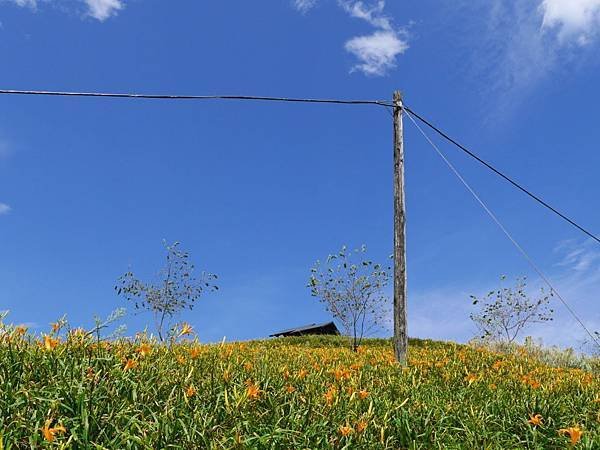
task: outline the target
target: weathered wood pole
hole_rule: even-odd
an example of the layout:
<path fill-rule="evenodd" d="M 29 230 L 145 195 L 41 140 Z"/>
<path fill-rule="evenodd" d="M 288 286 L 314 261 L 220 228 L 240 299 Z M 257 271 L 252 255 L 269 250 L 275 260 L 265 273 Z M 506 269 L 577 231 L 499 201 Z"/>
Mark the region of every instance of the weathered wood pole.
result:
<path fill-rule="evenodd" d="M 394 149 L 394 275 L 394 346 L 396 360 L 405 366 L 408 345 L 406 303 L 406 280 L 405 215 L 404 170 L 404 151 L 402 114 L 403 110 L 402 97 L 400 91 L 395 91 L 393 95 Z"/>

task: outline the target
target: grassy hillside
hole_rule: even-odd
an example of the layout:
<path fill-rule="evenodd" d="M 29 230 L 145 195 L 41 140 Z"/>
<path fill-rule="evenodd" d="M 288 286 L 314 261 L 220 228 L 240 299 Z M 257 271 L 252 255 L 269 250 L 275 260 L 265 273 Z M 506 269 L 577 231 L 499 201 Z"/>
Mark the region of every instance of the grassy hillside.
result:
<path fill-rule="evenodd" d="M 93 343 L 76 331 L 58 342 L 49 337 L 39 343 L 15 330 L 3 336 L 0 348 L 0 431 L 3 449 L 28 448 L 202 448 L 219 449 L 240 448 L 289 449 L 314 448 L 489 448 L 567 448 L 572 438 L 577 448 L 600 449 L 600 380 L 589 371 L 549 367 L 524 354 L 508 356 L 448 343 L 412 340 L 408 369 L 395 365 L 389 340 L 368 340 L 358 353 L 349 352 L 340 338 L 299 338 L 216 345 L 181 342 L 169 348 L 151 343 L 141 337 L 134 342 Z M 577 430 L 584 432 L 578 440 Z"/>

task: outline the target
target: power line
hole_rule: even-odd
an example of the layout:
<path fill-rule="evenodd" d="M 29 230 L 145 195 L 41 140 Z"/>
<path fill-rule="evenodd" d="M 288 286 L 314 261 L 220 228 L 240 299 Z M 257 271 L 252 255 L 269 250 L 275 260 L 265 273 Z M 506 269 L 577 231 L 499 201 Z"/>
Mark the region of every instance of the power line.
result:
<path fill-rule="evenodd" d="M 527 261 L 532 268 L 556 295 L 569 312 L 590 337 L 595 344 L 600 348 L 600 342 L 577 315 L 574 310 L 570 307 L 566 301 L 554 287 L 548 278 L 537 265 L 521 245 L 514 238 L 502 223 L 460 173 L 439 148 L 429 137 L 417 123 L 412 116 L 412 112 L 407 109 L 407 115 L 416 127 L 443 160 L 446 164 L 473 196 L 480 205 Z"/>
<path fill-rule="evenodd" d="M 285 97 L 252 96 L 238 95 L 187 95 L 153 94 L 119 93 L 85 92 L 48 91 L 30 90 L 0 90 L 0 94 L 15 95 L 67 96 L 76 97 L 128 98 L 133 99 L 185 100 L 236 100 L 304 103 L 338 104 L 351 105 L 364 105 L 393 106 L 392 102 L 380 100 L 354 100 L 332 99 L 299 98 Z"/>
<path fill-rule="evenodd" d="M 404 105 L 404 108 L 410 115 L 415 117 L 448 141 L 456 146 L 464 152 L 517 188 L 539 203 L 582 232 L 600 244 L 600 238 L 581 226 L 533 193 L 525 188 L 515 181 L 497 169 L 451 137 L 427 120 Z"/>
<path fill-rule="evenodd" d="M 393 102 L 381 100 L 359 100 L 325 99 L 282 97 L 255 96 L 237 95 L 186 95 L 119 93 L 87 92 L 51 91 L 35 90 L 5 90 L 0 90 L 0 94 L 11 95 L 30 95 L 84 97 L 117 98 L 140 99 L 173 100 L 227 100 L 250 101 L 262 101 L 300 103 L 335 104 L 350 105 L 369 105 L 382 106 L 387 109 L 396 106 Z M 600 244 L 600 238 L 584 228 L 533 193 L 528 190 L 481 158 L 414 111 L 405 105 L 402 108 L 411 114 L 444 138 L 456 146 L 483 165 L 573 226 Z"/>

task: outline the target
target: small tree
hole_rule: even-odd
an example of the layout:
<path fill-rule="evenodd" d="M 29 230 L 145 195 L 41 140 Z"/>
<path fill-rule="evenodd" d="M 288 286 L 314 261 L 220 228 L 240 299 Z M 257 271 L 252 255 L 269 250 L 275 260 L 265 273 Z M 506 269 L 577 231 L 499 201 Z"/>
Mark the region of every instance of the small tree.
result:
<path fill-rule="evenodd" d="M 317 298 L 326 305 L 326 309 L 343 325 L 346 334 L 352 338 L 352 348 L 356 351 L 364 336 L 382 325 L 388 316 L 388 310 L 389 298 L 384 294 L 384 289 L 388 284 L 391 277 L 391 267 L 385 267 L 366 258 L 366 245 L 349 253 L 344 245 L 338 254 L 328 256 L 326 263 L 322 265 L 318 260 L 312 268 L 308 286 L 311 291 L 311 295 Z"/>
<path fill-rule="evenodd" d="M 481 334 L 481 339 L 499 342 L 512 343 L 527 326 L 533 323 L 542 323 L 553 320 L 552 316 L 555 311 L 548 306 L 553 293 L 547 293 L 542 287 L 538 297 L 531 300 L 526 291 L 526 277 L 517 278 L 514 288 L 501 286 L 498 290 L 491 291 L 485 296 L 480 299 L 472 295 L 473 305 L 479 305 L 479 312 L 469 315 L 478 328 Z M 501 283 L 507 277 L 501 276 Z"/>
<path fill-rule="evenodd" d="M 175 315 L 185 309 L 191 310 L 196 302 L 206 290 L 211 292 L 219 289 L 213 282 L 218 278 L 215 274 L 202 272 L 198 278 L 194 274 L 194 266 L 190 261 L 189 253 L 180 249 L 178 241 L 169 246 L 164 242 L 166 253 L 166 264 L 160 272 L 158 281 L 154 283 L 141 281 L 130 270 L 119 278 L 115 288 L 118 294 L 133 302 L 136 309 L 149 311 L 153 313 L 159 340 L 164 341 L 164 331 L 165 323 Z"/>

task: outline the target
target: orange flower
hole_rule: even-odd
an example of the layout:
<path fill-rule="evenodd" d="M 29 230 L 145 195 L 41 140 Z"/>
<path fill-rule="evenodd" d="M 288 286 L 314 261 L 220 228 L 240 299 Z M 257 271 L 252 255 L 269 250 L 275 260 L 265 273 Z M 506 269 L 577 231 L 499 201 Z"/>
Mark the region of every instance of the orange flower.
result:
<path fill-rule="evenodd" d="M 333 385 L 325 394 L 325 399 L 328 406 L 331 406 L 334 402 L 336 398 L 337 394 L 337 390 Z"/>
<path fill-rule="evenodd" d="M 23 336 L 27 331 L 27 327 L 23 325 L 18 325 L 20 326 L 16 326 L 14 330 L 14 333 L 19 336 Z"/>
<path fill-rule="evenodd" d="M 184 322 L 182 325 L 181 331 L 179 335 L 180 336 L 189 335 L 193 333 L 193 327 L 187 323 Z"/>
<path fill-rule="evenodd" d="M 333 372 L 335 379 L 339 381 L 339 380 L 346 379 L 350 377 L 350 372 L 348 369 L 342 368 L 344 369 L 335 369 Z"/>
<path fill-rule="evenodd" d="M 302 369 L 298 371 L 297 377 L 298 379 L 302 379 L 306 377 L 307 373 L 308 373 L 307 370 L 303 369 Z"/>
<path fill-rule="evenodd" d="M 142 343 L 138 349 L 137 352 L 143 357 L 147 356 L 151 354 L 152 350 L 151 346 L 147 343 Z"/>
<path fill-rule="evenodd" d="M 248 371 L 252 370 L 253 366 L 253 364 L 249 362 L 247 362 L 244 364 L 244 368 L 247 372 Z"/>
<path fill-rule="evenodd" d="M 138 362 L 132 359 L 127 359 L 123 369 L 125 371 L 135 368 L 136 366 L 137 368 Z"/>
<path fill-rule="evenodd" d="M 570 443 L 573 445 L 577 444 L 581 438 L 583 431 L 578 427 L 570 427 L 568 428 L 558 430 L 559 434 L 568 435 L 570 438 Z"/>
<path fill-rule="evenodd" d="M 361 400 L 367 398 L 369 396 L 369 392 L 365 390 L 362 390 L 358 391 L 358 396 Z"/>
<path fill-rule="evenodd" d="M 354 430 L 352 427 L 346 426 L 340 426 L 339 430 L 341 435 L 344 436 L 348 436 L 354 432 Z"/>
<path fill-rule="evenodd" d="M 501 360 L 497 360 L 492 366 L 493 369 L 495 370 L 499 370 L 504 364 L 505 363 Z"/>
<path fill-rule="evenodd" d="M 540 414 L 536 414 L 534 415 L 530 415 L 530 419 L 528 421 L 531 425 L 536 426 L 542 425 L 543 421 L 543 419 L 541 415 Z"/>
<path fill-rule="evenodd" d="M 62 325 L 60 321 L 56 322 L 51 324 L 52 329 L 55 333 L 59 331 L 61 329 Z"/>
<path fill-rule="evenodd" d="M 41 429 L 44 439 L 49 442 L 53 442 L 57 433 L 65 433 L 66 431 L 65 427 L 61 425 L 57 425 L 56 427 L 50 427 L 51 423 L 52 423 L 52 419 L 47 419 L 44 425 Z"/>
<path fill-rule="evenodd" d="M 197 358 L 201 353 L 201 349 L 198 347 L 194 347 L 189 350 L 190 357 L 193 359 Z"/>
<path fill-rule="evenodd" d="M 247 387 L 246 392 L 249 398 L 252 399 L 258 399 L 260 396 L 262 392 L 257 385 L 252 382 L 248 381 L 249 382 L 246 382 Z"/>
<path fill-rule="evenodd" d="M 59 342 L 59 340 L 51 337 L 49 335 L 45 335 L 44 338 L 44 346 L 45 350 L 50 351 L 54 349 L 56 347 Z"/>
<path fill-rule="evenodd" d="M 356 425 L 356 430 L 358 433 L 362 433 L 367 427 L 368 426 L 368 422 L 365 420 L 360 420 Z"/>
<path fill-rule="evenodd" d="M 466 382 L 467 380 L 469 386 L 476 381 L 477 381 L 478 378 L 477 375 L 470 373 L 465 377 Z"/>
<path fill-rule="evenodd" d="M 287 393 L 292 393 L 296 391 L 296 388 L 294 386 L 288 385 L 285 389 Z"/>
<path fill-rule="evenodd" d="M 82 338 L 84 337 L 86 333 L 84 329 L 80 327 L 77 328 L 73 329 L 69 331 L 69 333 L 72 338 Z"/>
<path fill-rule="evenodd" d="M 188 398 L 195 396 L 197 392 L 196 388 L 191 385 L 185 390 L 185 396 Z"/>

